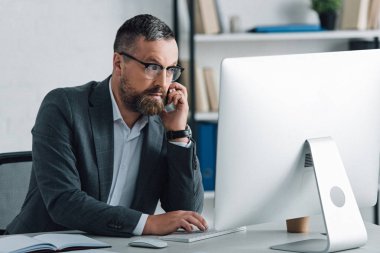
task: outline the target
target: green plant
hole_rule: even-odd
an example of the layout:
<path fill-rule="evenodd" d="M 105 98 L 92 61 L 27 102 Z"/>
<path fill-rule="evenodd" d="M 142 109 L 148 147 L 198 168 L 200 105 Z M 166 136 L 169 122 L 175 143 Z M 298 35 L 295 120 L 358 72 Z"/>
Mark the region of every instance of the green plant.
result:
<path fill-rule="evenodd" d="M 316 11 L 318 13 L 337 12 L 341 6 L 342 0 L 311 0 L 312 6 L 311 4 L 312 9 Z"/>

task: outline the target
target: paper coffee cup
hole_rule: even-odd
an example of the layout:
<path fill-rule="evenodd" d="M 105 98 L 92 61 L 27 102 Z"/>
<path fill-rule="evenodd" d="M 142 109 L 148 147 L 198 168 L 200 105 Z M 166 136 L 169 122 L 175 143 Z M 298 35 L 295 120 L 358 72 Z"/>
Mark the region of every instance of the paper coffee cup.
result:
<path fill-rule="evenodd" d="M 287 230 L 290 233 L 307 233 L 309 230 L 309 217 L 303 217 L 299 218 L 291 219 L 286 220 Z"/>

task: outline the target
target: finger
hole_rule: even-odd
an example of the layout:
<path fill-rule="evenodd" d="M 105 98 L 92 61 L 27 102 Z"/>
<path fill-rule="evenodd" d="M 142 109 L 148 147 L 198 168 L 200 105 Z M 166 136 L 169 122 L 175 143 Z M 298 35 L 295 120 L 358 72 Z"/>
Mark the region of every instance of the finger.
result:
<path fill-rule="evenodd" d="M 193 227 L 192 226 L 189 222 L 184 219 L 181 219 L 180 224 L 181 227 L 187 232 L 191 232 L 193 231 Z"/>
<path fill-rule="evenodd" d="M 167 103 L 171 103 L 172 102 L 175 95 L 179 93 L 175 90 L 177 89 L 172 88 L 168 90 L 167 97 Z"/>
<path fill-rule="evenodd" d="M 201 222 L 202 225 L 207 229 L 208 229 L 208 225 L 206 219 L 204 219 L 204 217 L 198 213 L 193 211 L 183 211 L 185 212 L 181 214 L 182 216 L 185 215 L 192 216 L 194 217 Z"/>
<path fill-rule="evenodd" d="M 207 221 L 200 215 L 198 213 L 194 212 L 193 211 L 193 215 L 197 220 L 204 228 L 206 231 L 208 228 Z"/>
<path fill-rule="evenodd" d="M 183 85 L 179 83 L 175 82 L 176 83 L 172 83 L 169 87 L 170 89 L 174 89 L 178 91 L 181 91 L 186 98 L 187 98 L 188 93 L 187 92 L 187 88 Z"/>
<path fill-rule="evenodd" d="M 187 96 L 185 95 L 183 91 L 179 90 L 177 91 L 180 96 L 181 96 L 182 102 L 186 102 L 184 101 L 187 100 Z"/>
<path fill-rule="evenodd" d="M 186 217 L 187 222 L 191 223 L 190 224 L 194 225 L 200 229 L 201 231 L 205 231 L 206 230 L 205 226 L 201 223 L 201 221 L 194 216 L 190 216 Z"/>
<path fill-rule="evenodd" d="M 175 91 L 169 91 L 168 97 L 167 99 L 167 103 L 172 103 L 173 101 L 174 105 L 177 105 L 178 101 L 181 97 L 181 94 L 179 92 Z"/>
<path fill-rule="evenodd" d="M 177 103 L 184 104 L 184 99 L 182 95 L 178 93 L 176 94 L 174 94 L 172 100 L 175 106 L 176 105 L 179 104 Z"/>
<path fill-rule="evenodd" d="M 193 212 L 193 214 L 202 224 L 206 229 L 208 229 L 208 225 L 206 219 L 205 221 L 204 217 L 199 214 L 195 212 Z"/>

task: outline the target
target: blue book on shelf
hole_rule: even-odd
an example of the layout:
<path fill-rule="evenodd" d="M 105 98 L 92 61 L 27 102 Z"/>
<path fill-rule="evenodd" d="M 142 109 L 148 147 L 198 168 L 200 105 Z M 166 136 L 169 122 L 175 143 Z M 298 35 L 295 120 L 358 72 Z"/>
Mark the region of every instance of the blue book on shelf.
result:
<path fill-rule="evenodd" d="M 197 151 L 198 156 L 202 175 L 202 180 L 205 191 L 215 191 L 215 181 L 216 159 L 216 152 L 217 130 L 217 124 L 213 123 L 199 123 L 198 126 Z"/>
<path fill-rule="evenodd" d="M 320 25 L 302 24 L 289 24 L 287 25 L 266 26 L 258 26 L 248 30 L 248 32 L 263 33 L 269 33 L 288 32 L 314 32 L 323 31 L 323 30 Z"/>

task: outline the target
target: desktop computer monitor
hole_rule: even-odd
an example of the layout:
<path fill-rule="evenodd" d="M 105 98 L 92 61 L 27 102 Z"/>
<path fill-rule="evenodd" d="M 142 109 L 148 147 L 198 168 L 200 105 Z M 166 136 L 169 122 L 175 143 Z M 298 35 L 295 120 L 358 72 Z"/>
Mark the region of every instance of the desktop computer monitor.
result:
<path fill-rule="evenodd" d="M 350 190 L 340 189 L 340 184 L 350 184 L 359 207 L 373 206 L 377 200 L 380 147 L 380 50 L 357 51 L 237 58 L 226 59 L 222 62 L 218 129 L 214 222 L 216 230 L 306 216 L 322 213 L 326 216 L 343 216 L 352 221 L 350 211 L 356 208 L 350 206 Z M 318 159 L 328 165 L 319 171 L 324 175 L 318 180 L 314 168 Z M 335 202 L 336 210 L 342 211 L 348 202 L 348 214 L 338 215 L 328 206 L 330 202 Z M 327 193 L 322 190 L 326 182 L 335 186 L 335 191 L 329 188 Z M 328 145 L 316 147 L 319 140 L 323 138 Z M 340 167 L 339 161 L 342 161 L 346 174 L 335 167 Z M 337 153 L 337 159 L 329 157 L 332 153 Z M 321 203 L 326 200 L 325 209 L 321 208 Z M 315 149 L 311 158 L 309 151 Z M 341 182 L 347 174 L 348 180 Z"/>

